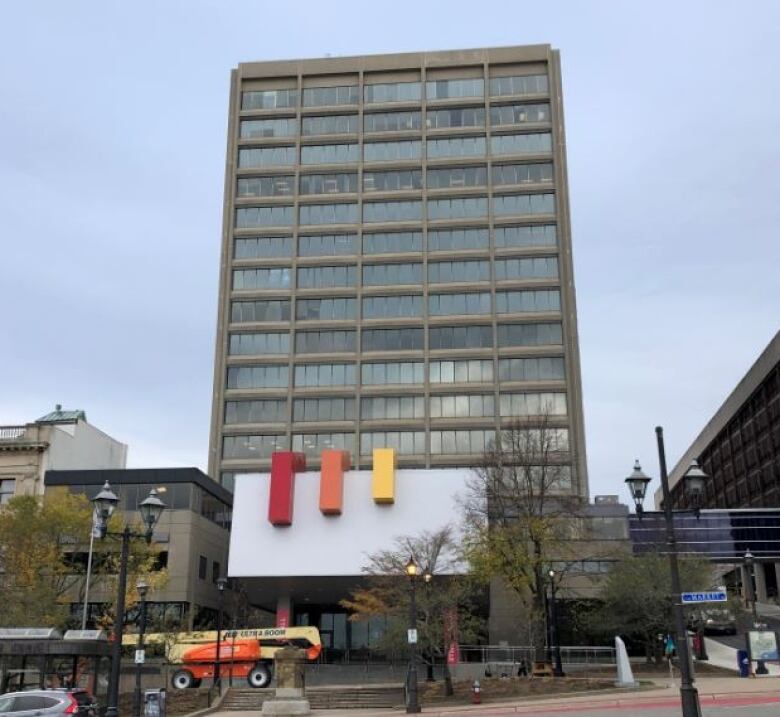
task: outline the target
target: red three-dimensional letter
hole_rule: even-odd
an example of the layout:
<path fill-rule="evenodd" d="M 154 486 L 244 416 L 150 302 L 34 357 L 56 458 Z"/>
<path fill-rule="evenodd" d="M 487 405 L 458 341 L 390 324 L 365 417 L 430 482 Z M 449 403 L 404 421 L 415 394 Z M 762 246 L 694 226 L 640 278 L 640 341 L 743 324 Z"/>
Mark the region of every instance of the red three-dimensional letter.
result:
<path fill-rule="evenodd" d="M 274 452 L 272 456 L 268 520 L 273 526 L 288 526 L 292 524 L 293 516 L 295 472 L 304 471 L 306 467 L 306 462 L 304 453 L 286 452 Z"/>

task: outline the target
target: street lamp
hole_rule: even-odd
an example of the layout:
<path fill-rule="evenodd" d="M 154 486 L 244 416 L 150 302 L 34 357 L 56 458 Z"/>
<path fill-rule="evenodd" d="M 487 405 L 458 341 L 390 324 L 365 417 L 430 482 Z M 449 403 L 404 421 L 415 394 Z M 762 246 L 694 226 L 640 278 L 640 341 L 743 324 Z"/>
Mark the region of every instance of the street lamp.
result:
<path fill-rule="evenodd" d="M 562 666 L 562 661 L 558 633 L 557 615 L 556 588 L 555 582 L 556 574 L 554 570 L 550 569 L 548 573 L 550 579 L 551 595 L 550 614 L 551 622 L 550 635 L 554 657 L 554 667 L 553 674 L 556 678 L 565 676 Z"/>
<path fill-rule="evenodd" d="M 221 639 L 223 616 L 223 607 L 224 591 L 228 583 L 227 577 L 220 576 L 216 582 L 218 593 L 217 633 L 216 656 L 216 660 L 214 674 L 214 684 L 218 685 L 219 694 L 221 695 Z"/>
<path fill-rule="evenodd" d="M 416 594 L 416 580 L 419 575 L 419 568 L 412 555 L 405 567 L 405 573 L 409 579 L 410 591 L 409 632 L 408 638 L 410 654 L 407 682 L 407 698 L 406 713 L 421 713 L 418 695 L 417 672 L 417 617 Z"/>
<path fill-rule="evenodd" d="M 680 691 L 683 717 L 701 717 L 701 712 L 698 693 L 694 683 L 694 677 L 687 636 L 686 622 L 682 603 L 677 544 L 674 525 L 671 492 L 669 486 L 663 434 L 663 430 L 660 426 L 655 429 L 656 433 L 663 500 L 663 506 L 670 571 L 674 618 L 677 637 L 677 647 L 680 660 L 681 682 Z M 632 473 L 625 481 L 631 493 L 640 521 L 643 513 L 642 505 L 650 478 L 643 473 L 637 460 Z M 707 476 L 694 460 L 682 478 L 684 487 L 695 500 L 697 507 Z M 698 516 L 698 506 L 695 510 Z"/>
<path fill-rule="evenodd" d="M 426 608 L 426 615 L 430 617 L 431 607 L 431 585 L 433 577 L 430 567 L 426 567 L 422 577 L 425 584 Z M 429 643 L 426 646 L 426 652 L 425 656 L 426 662 L 426 681 L 431 682 L 435 681 L 434 672 L 434 653 Z"/>
<path fill-rule="evenodd" d="M 125 608 L 125 600 L 130 538 L 143 539 L 149 544 L 152 538 L 154 528 L 166 506 L 159 498 L 155 489 L 151 489 L 149 494 L 138 507 L 145 529 L 144 533 L 137 533 L 132 531 L 127 523 L 121 533 L 108 533 L 108 521 L 116 509 L 119 500 L 107 481 L 102 490 L 91 499 L 94 506 L 95 514 L 98 521 L 97 528 L 101 538 L 108 536 L 121 538 L 121 548 L 116 607 L 109 682 L 105 717 L 118 717 L 118 701 L 122 638 Z"/>
<path fill-rule="evenodd" d="M 145 581 L 141 580 L 137 583 L 136 588 L 140 598 L 140 607 L 139 636 L 137 648 L 137 653 L 143 656 L 145 662 L 144 645 L 144 639 L 146 627 L 147 606 L 146 597 L 149 587 Z M 142 670 L 143 663 L 136 656 L 135 667 L 135 687 L 133 697 L 133 713 L 134 717 L 140 717 L 141 709 L 141 692 Z"/>

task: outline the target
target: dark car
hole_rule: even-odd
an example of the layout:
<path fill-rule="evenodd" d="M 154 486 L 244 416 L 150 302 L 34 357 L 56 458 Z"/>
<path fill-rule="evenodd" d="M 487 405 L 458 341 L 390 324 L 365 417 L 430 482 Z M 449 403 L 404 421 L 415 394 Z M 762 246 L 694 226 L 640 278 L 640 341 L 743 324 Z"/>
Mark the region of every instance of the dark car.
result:
<path fill-rule="evenodd" d="M 0 715 L 8 715 L 14 717 L 63 717 L 67 716 L 84 717 L 97 717 L 97 706 L 92 696 L 86 691 L 82 689 L 63 689 L 40 689 L 9 693 L 0 695 Z"/>
<path fill-rule="evenodd" d="M 701 624 L 705 634 L 720 634 L 735 635 L 737 632 L 736 617 L 731 611 L 725 608 L 714 608 L 702 611 L 701 618 Z"/>

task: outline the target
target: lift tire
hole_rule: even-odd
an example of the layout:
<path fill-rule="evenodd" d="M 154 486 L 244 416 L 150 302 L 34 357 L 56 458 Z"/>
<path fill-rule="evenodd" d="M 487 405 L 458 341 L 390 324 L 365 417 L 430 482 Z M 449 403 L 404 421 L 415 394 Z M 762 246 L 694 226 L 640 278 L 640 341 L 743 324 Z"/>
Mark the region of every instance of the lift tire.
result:
<path fill-rule="evenodd" d="M 172 687 L 176 689 L 186 689 L 197 686 L 195 684 L 196 680 L 191 672 L 187 670 L 178 670 L 173 675 L 171 679 Z"/>
<path fill-rule="evenodd" d="M 263 663 L 257 663 L 250 671 L 247 676 L 247 683 L 253 688 L 264 688 L 269 686 L 272 676 L 269 666 Z"/>

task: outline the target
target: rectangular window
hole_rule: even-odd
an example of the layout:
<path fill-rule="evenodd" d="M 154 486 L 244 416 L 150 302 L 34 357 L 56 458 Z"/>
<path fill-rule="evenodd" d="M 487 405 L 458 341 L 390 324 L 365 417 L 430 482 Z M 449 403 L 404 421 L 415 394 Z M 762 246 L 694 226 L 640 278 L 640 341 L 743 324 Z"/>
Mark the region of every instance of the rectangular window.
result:
<path fill-rule="evenodd" d="M 293 222 L 293 206 L 265 206 L 263 207 L 241 207 L 236 209 L 236 228 L 259 228 L 269 226 L 290 226 Z"/>
<path fill-rule="evenodd" d="M 364 145 L 364 161 L 369 162 L 415 160 L 421 158 L 421 142 L 418 140 L 410 141 L 386 142 L 366 142 Z"/>
<path fill-rule="evenodd" d="M 424 337 L 422 328 L 405 327 L 401 330 L 396 328 L 390 329 L 362 329 L 362 351 L 399 351 L 420 350 L 424 349 Z"/>
<path fill-rule="evenodd" d="M 201 555 L 199 558 L 199 569 L 198 571 L 200 579 L 205 580 L 207 579 L 207 572 L 208 562 L 206 557 Z"/>
<path fill-rule="evenodd" d="M 440 361 L 430 361 L 429 366 L 429 379 L 431 383 L 443 383 L 447 384 L 456 383 L 484 383 L 493 381 L 493 364 L 492 360 L 477 359 L 479 360 Z"/>
<path fill-rule="evenodd" d="M 363 204 L 363 221 L 367 223 L 375 223 L 405 221 L 418 221 L 422 219 L 422 201 L 413 201 L 381 202 L 368 202 Z"/>
<path fill-rule="evenodd" d="M 489 84 L 490 96 L 496 96 L 538 94 L 543 94 L 548 92 L 548 80 L 547 75 L 523 75 L 521 76 L 511 76 L 491 78 Z"/>
<path fill-rule="evenodd" d="M 304 225 L 347 224 L 353 224 L 358 222 L 358 205 L 355 203 L 345 203 L 343 204 L 323 204 L 301 205 L 299 208 L 299 224 Z"/>
<path fill-rule="evenodd" d="M 356 332 L 352 330 L 331 330 L 329 331 L 297 331 L 295 337 L 295 349 L 297 353 L 353 353 L 356 349 Z"/>
<path fill-rule="evenodd" d="M 495 135 L 491 136 L 491 155 L 516 155 L 546 153 L 552 150 L 551 133 L 530 133 L 528 134 L 517 134 Z"/>
<path fill-rule="evenodd" d="M 296 319 L 301 320 L 343 320 L 356 318 L 356 298 L 299 299 L 296 302 Z"/>
<path fill-rule="evenodd" d="M 303 452 L 308 459 L 320 460 L 322 451 L 327 449 L 344 450 L 354 455 L 355 445 L 355 433 L 310 433 L 308 434 L 292 434 L 292 450 L 298 452 Z"/>
<path fill-rule="evenodd" d="M 486 217 L 488 213 L 487 197 L 469 197 L 467 198 L 437 199 L 428 199 L 428 218 L 432 220 L 455 219 Z"/>
<path fill-rule="evenodd" d="M 225 405 L 225 424 L 231 424 L 262 423 L 284 421 L 286 420 L 286 399 L 281 399 L 228 401 Z"/>
<path fill-rule="evenodd" d="M 495 432 L 491 430 L 449 430 L 445 431 L 430 431 L 431 455 L 458 455 L 462 454 L 481 455 L 490 448 L 495 438 Z"/>
<path fill-rule="evenodd" d="M 278 147 L 240 148 L 238 155 L 238 168 L 248 168 L 274 166 L 285 166 L 294 165 L 296 160 L 296 152 L 294 146 L 282 146 Z"/>
<path fill-rule="evenodd" d="M 291 280 L 291 269 L 288 267 L 261 267 L 250 269 L 238 269 L 233 271 L 233 290 L 261 290 L 270 289 L 289 288 Z"/>
<path fill-rule="evenodd" d="M 569 447 L 568 429 L 564 428 L 546 428 L 543 433 L 540 429 L 527 429 L 521 432 L 524 436 L 516 437 L 508 440 L 518 440 L 522 441 L 525 445 L 534 446 L 533 450 L 539 453 L 546 453 L 550 451 L 567 451 Z M 547 469 L 548 473 L 552 471 L 552 467 L 548 465 Z M 505 433 L 503 440 L 507 440 Z"/>
<path fill-rule="evenodd" d="M 267 119 L 240 120 L 240 135 L 241 139 L 271 137 L 293 137 L 296 135 L 297 123 L 295 118 L 271 118 Z"/>
<path fill-rule="evenodd" d="M 484 81 L 481 77 L 472 79 L 435 80 L 426 82 L 426 96 L 428 100 L 455 98 L 479 97 L 484 95 Z"/>
<path fill-rule="evenodd" d="M 555 214 L 555 194 L 544 194 L 501 195 L 493 197 L 493 207 L 494 215 L 498 217 L 514 215 L 522 216 L 527 215 Z"/>
<path fill-rule="evenodd" d="M 560 311 L 560 290 L 530 290 L 528 291 L 508 291 L 496 293 L 496 312 L 500 314 L 511 313 L 526 313 L 555 312 Z"/>
<path fill-rule="evenodd" d="M 500 416 L 505 417 L 530 416 L 563 416 L 567 414 L 566 394 L 559 392 L 542 392 L 538 393 L 502 393 L 500 397 Z"/>
<path fill-rule="evenodd" d="M 373 103 L 402 102 L 417 101 L 421 99 L 421 82 L 398 82 L 392 83 L 368 84 L 364 86 L 364 100 L 366 104 Z"/>
<path fill-rule="evenodd" d="M 515 358 L 499 360 L 499 381 L 530 381 L 565 380 L 565 369 L 563 357 L 539 357 L 537 358 Z"/>
<path fill-rule="evenodd" d="M 491 126 L 500 126 L 519 125 L 538 122 L 549 122 L 551 119 L 549 103 L 537 103 L 535 104 L 519 104 L 497 105 L 491 106 L 490 111 L 490 118 Z"/>
<path fill-rule="evenodd" d="M 355 398 L 306 398 L 304 399 L 295 399 L 293 406 L 293 419 L 297 422 L 338 421 L 353 420 L 355 416 Z"/>
<path fill-rule="evenodd" d="M 270 236 L 266 237 L 260 237 L 238 238 L 234 239 L 234 259 L 248 259 L 274 257 L 287 257 L 292 255 L 292 238 L 288 236 L 275 237 Z"/>
<path fill-rule="evenodd" d="M 428 262 L 428 283 L 449 283 L 490 281 L 490 264 L 488 260 L 465 260 L 461 261 Z"/>
<path fill-rule="evenodd" d="M 304 88 L 303 93 L 303 107 L 345 105 L 358 103 L 358 89 L 357 85 L 347 85 L 345 86 Z"/>
<path fill-rule="evenodd" d="M 297 89 L 280 89 L 274 90 L 246 91 L 242 93 L 242 110 L 292 108 L 296 107 L 298 103 L 298 93 Z"/>
<path fill-rule="evenodd" d="M 250 459 L 254 460 L 270 458 L 273 451 L 286 450 L 286 435 L 242 435 L 238 436 L 224 436 L 223 441 L 223 459 Z"/>
<path fill-rule="evenodd" d="M 421 189 L 422 185 L 422 174 L 421 170 L 395 170 L 397 171 L 374 172 L 363 172 L 363 190 L 367 192 L 379 191 L 377 192 L 398 191 Z"/>
<path fill-rule="evenodd" d="M 361 379 L 363 385 L 403 385 L 422 384 L 424 380 L 424 362 L 393 362 L 391 363 L 363 363 L 361 367 Z"/>
<path fill-rule="evenodd" d="M 215 585 L 221 576 L 221 567 L 219 562 L 213 560 L 212 571 L 212 581 Z"/>
<path fill-rule="evenodd" d="M 357 234 L 319 234 L 317 235 L 307 235 L 299 236 L 298 241 L 298 255 L 307 257 L 312 256 L 336 256 L 353 255 L 357 253 Z"/>
<path fill-rule="evenodd" d="M 229 335 L 229 355 L 256 355 L 260 356 L 266 354 L 289 354 L 290 340 L 289 333 L 276 332 L 274 333 L 237 333 Z"/>
<path fill-rule="evenodd" d="M 227 378 L 227 389 L 233 389 L 287 388 L 289 382 L 288 365 L 265 365 L 228 367 Z"/>
<path fill-rule="evenodd" d="M 298 288 L 344 287 L 356 286 L 357 272 L 355 265 L 339 265 L 337 266 L 323 266 L 299 267 L 297 270 L 297 280 Z"/>
<path fill-rule="evenodd" d="M 429 328 L 429 350 L 493 348 L 493 328 L 489 326 L 438 326 Z"/>
<path fill-rule="evenodd" d="M 290 300 L 260 300 L 258 301 L 233 301 L 231 304 L 231 322 L 236 323 L 241 323 L 271 321 L 289 321 L 290 317 Z"/>
<path fill-rule="evenodd" d="M 428 245 L 429 251 L 445 251 L 479 249 L 485 249 L 489 248 L 489 231 L 485 228 L 478 229 L 453 229 L 429 230 L 428 235 Z"/>
<path fill-rule="evenodd" d="M 409 262 L 405 263 L 373 264 L 362 265 L 363 282 L 364 286 L 420 285 L 422 281 L 422 264 L 418 262 Z"/>
<path fill-rule="evenodd" d="M 428 169 L 426 180 L 428 189 L 439 189 L 486 186 L 487 182 L 487 168 L 483 166 L 461 167 L 435 168 Z"/>
<path fill-rule="evenodd" d="M 494 404 L 494 396 L 490 394 L 463 394 L 457 395 L 430 396 L 430 418 L 462 418 L 491 417 L 495 415 Z"/>
<path fill-rule="evenodd" d="M 384 232 L 380 233 L 363 234 L 363 254 L 370 254 L 397 253 L 412 252 L 420 252 L 422 249 L 422 232 Z"/>
<path fill-rule="evenodd" d="M 359 159 L 359 145 L 355 143 L 345 143 L 343 144 L 315 145 L 305 145 L 301 147 L 301 164 L 305 165 L 320 164 L 356 163 Z"/>
<path fill-rule="evenodd" d="M 294 378 L 296 387 L 344 386 L 351 386 L 356 384 L 356 368 L 354 364 L 304 364 L 295 366 Z"/>
<path fill-rule="evenodd" d="M 494 185 L 506 185 L 553 182 L 553 165 L 549 162 L 544 163 L 529 163 L 494 165 L 492 167 L 492 181 Z"/>
<path fill-rule="evenodd" d="M 557 245 L 556 226 L 551 224 L 548 225 L 520 226 L 508 226 L 496 227 L 494 231 L 495 242 L 496 248 L 507 248 L 541 246 L 553 246 Z"/>
<path fill-rule="evenodd" d="M 533 258 L 501 259 L 495 259 L 495 273 L 497 281 L 521 279 L 558 279 L 558 262 L 557 257 L 535 257 Z"/>
<path fill-rule="evenodd" d="M 355 134 L 358 130 L 358 114 L 351 114 L 349 115 L 307 116 L 302 117 L 302 136 L 346 134 Z"/>
<path fill-rule="evenodd" d="M 491 314 L 491 294 L 487 292 L 475 292 L 462 294 L 430 294 L 428 298 L 429 306 L 429 314 L 433 316 L 484 314 Z"/>
<path fill-rule="evenodd" d="M 383 448 L 394 448 L 399 455 L 421 455 L 425 453 L 425 431 L 387 431 L 385 432 L 362 432 L 360 438 L 361 456 L 371 456 L 374 449 Z"/>
<path fill-rule="evenodd" d="M 430 159 L 452 157 L 481 156 L 485 156 L 486 152 L 486 144 L 484 135 L 476 137 L 465 137 L 432 139 L 428 139 L 426 146 L 427 157 Z"/>
<path fill-rule="evenodd" d="M 365 397 L 361 399 L 361 420 L 388 420 L 425 418 L 424 396 L 383 396 L 381 397 Z"/>
<path fill-rule="evenodd" d="M 370 296 L 362 298 L 362 315 L 364 319 L 412 317 L 422 316 L 422 295 L 394 295 L 392 296 Z"/>
<path fill-rule="evenodd" d="M 364 132 L 368 133 L 373 132 L 393 132 L 417 130 L 421 129 L 421 111 L 408 111 L 406 112 L 370 113 L 364 114 Z"/>
<path fill-rule="evenodd" d="M 324 194 L 353 193 L 357 192 L 357 173 L 331 173 L 329 174 L 301 174 L 299 181 L 299 188 L 300 194 Z"/>
<path fill-rule="evenodd" d="M 286 196 L 293 194 L 294 190 L 294 176 L 271 176 L 239 178 L 237 182 L 237 196 L 241 198 L 257 197 Z"/>
<path fill-rule="evenodd" d="M 485 111 L 484 107 L 469 107 L 467 108 L 458 108 L 434 110 L 428 110 L 426 117 L 426 128 L 433 129 L 469 127 L 485 127 Z"/>
<path fill-rule="evenodd" d="M 14 497 L 16 488 L 16 479 L 12 478 L 7 478 L 0 480 L 0 505 L 4 505 L 8 503 L 11 498 Z"/>
<path fill-rule="evenodd" d="M 561 323 L 550 323 L 504 324 L 498 324 L 498 347 L 551 345 L 562 345 L 562 328 Z"/>

